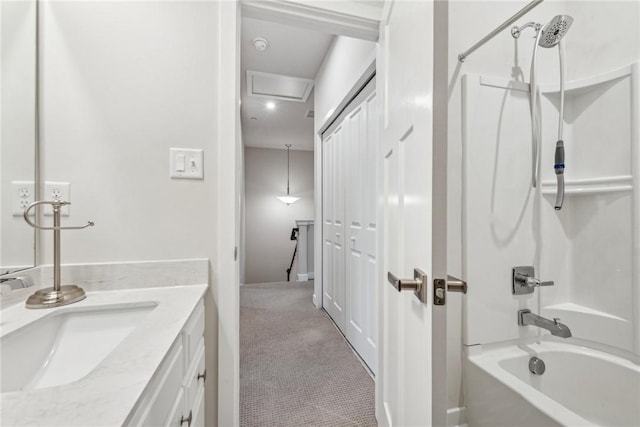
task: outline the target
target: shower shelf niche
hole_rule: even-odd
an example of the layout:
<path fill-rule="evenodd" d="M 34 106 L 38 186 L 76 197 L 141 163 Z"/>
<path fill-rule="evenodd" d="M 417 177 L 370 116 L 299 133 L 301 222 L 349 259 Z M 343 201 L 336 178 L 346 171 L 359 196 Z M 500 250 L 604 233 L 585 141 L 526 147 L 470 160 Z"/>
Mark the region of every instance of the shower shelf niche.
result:
<path fill-rule="evenodd" d="M 540 295 L 540 309 L 545 317 L 559 317 L 570 327 L 575 338 L 633 354 L 636 361 L 640 356 L 640 123 L 640 63 L 633 64 L 600 75 L 566 82 L 564 147 L 566 153 L 565 186 L 565 204 L 560 211 L 553 209 L 557 186 L 553 165 L 559 105 L 559 87 L 555 85 L 541 86 L 542 137 L 540 191 L 546 202 L 540 206 L 540 270 L 556 281 L 555 289 L 545 289 Z"/>
<path fill-rule="evenodd" d="M 568 81 L 565 86 L 564 142 L 566 155 L 565 184 L 565 195 L 580 195 L 632 191 L 637 191 L 639 170 L 638 162 L 640 133 L 638 119 L 639 63 L 633 64 L 595 76 Z M 548 125 L 543 127 L 542 142 L 541 189 L 543 195 L 556 195 L 556 178 L 552 165 L 555 143 L 557 138 L 556 129 L 560 97 L 558 84 L 540 85 L 542 109 L 542 122 Z"/>

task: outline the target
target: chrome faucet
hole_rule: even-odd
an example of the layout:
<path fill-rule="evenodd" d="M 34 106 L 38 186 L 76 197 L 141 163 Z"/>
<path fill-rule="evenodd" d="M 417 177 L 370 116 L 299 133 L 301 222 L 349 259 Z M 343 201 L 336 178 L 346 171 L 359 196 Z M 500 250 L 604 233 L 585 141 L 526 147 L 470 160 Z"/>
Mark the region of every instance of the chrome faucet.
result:
<path fill-rule="evenodd" d="M 551 320 L 535 314 L 527 309 L 518 310 L 518 325 L 520 326 L 533 325 L 550 331 L 552 335 L 564 338 L 568 338 L 572 336 L 570 329 L 565 325 L 561 323 L 559 318 L 555 318 Z"/>
<path fill-rule="evenodd" d="M 34 285 L 33 280 L 28 276 L 19 276 L 17 277 L 12 277 L 4 278 L 0 277 L 0 286 L 8 289 L 12 291 L 29 287 Z"/>

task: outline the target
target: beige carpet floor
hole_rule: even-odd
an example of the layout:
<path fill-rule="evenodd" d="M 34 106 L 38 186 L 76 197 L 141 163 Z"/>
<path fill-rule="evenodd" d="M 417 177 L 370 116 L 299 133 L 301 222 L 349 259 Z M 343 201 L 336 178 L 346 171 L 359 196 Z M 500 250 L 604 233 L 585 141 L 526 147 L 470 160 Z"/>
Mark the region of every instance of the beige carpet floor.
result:
<path fill-rule="evenodd" d="M 249 285 L 242 286 L 240 293 L 240 423 L 241 427 L 266 426 L 377 426 L 374 411 L 374 382 L 331 321 L 323 311 L 314 308 L 312 302 L 313 282 L 303 283 L 280 283 Z"/>

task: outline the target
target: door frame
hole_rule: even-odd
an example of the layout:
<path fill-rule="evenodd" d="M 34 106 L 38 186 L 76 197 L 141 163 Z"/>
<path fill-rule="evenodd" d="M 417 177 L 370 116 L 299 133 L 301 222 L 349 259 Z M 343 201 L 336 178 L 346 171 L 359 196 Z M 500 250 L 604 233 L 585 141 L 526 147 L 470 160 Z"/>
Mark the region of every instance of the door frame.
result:
<path fill-rule="evenodd" d="M 258 18 L 295 26 L 299 26 L 367 40 L 377 41 L 379 21 L 373 9 L 363 3 L 347 2 L 312 2 L 300 0 L 276 0 L 268 1 L 234 0 L 219 2 L 219 37 L 218 55 L 219 65 L 218 122 L 217 179 L 219 184 L 217 188 L 217 256 L 212 265 L 215 286 L 213 292 L 214 304 L 217 311 L 217 361 L 215 355 L 209 356 L 217 366 L 217 384 L 209 385 L 207 392 L 217 400 L 217 414 L 210 414 L 209 417 L 217 417 L 217 426 L 239 426 L 239 277 L 238 248 L 240 244 L 241 214 L 240 210 L 242 170 L 242 145 L 240 121 L 240 83 L 241 79 L 240 58 L 240 24 L 242 16 Z M 322 186 L 316 173 L 314 186 L 316 203 L 315 221 L 322 220 L 321 212 L 317 208 L 322 193 L 316 190 Z M 315 269 L 321 271 L 321 254 L 319 263 L 316 249 Z M 321 152 L 314 155 L 316 167 L 322 158 Z M 316 227 L 315 233 L 316 243 L 321 241 L 317 234 L 320 227 Z M 315 283 L 321 282 L 321 275 L 316 277 Z"/>
<path fill-rule="evenodd" d="M 217 174 L 219 183 L 226 182 L 225 177 L 235 176 L 234 185 L 219 185 L 218 190 L 218 253 L 213 273 L 217 288 L 214 293 L 218 315 L 217 389 L 209 390 L 217 399 L 217 421 L 219 425 L 239 425 L 239 264 L 237 260 L 240 220 L 240 184 L 242 175 L 240 113 L 240 20 L 242 16 L 255 17 L 291 25 L 328 31 L 335 34 L 377 41 L 381 18 L 389 13 L 389 5 L 385 4 L 382 16 L 376 16 L 376 12 L 362 3 L 348 2 L 313 2 L 298 0 L 285 1 L 277 0 L 269 1 L 235 0 L 231 2 L 221 1 L 219 12 L 220 43 L 219 48 L 220 80 L 224 77 L 226 84 L 220 84 Z M 434 108 L 434 179 L 444 183 L 433 196 L 442 201 L 434 211 L 434 230 L 442 230 L 442 233 L 434 233 L 433 248 L 446 248 L 446 200 L 447 146 L 448 0 L 434 1 L 435 24 Z M 315 174 L 315 221 L 322 220 L 321 199 L 321 175 Z M 446 277 L 446 250 L 440 251 L 443 257 L 433 266 L 436 277 Z M 322 251 L 315 248 L 315 269 L 320 273 L 314 283 L 321 283 Z M 322 168 L 322 151 L 315 153 L 315 168 Z M 446 348 L 446 332 L 433 338 Z M 321 227 L 315 227 L 315 243 L 321 242 Z M 443 402 L 434 402 L 435 407 L 447 409 L 446 396 Z M 434 310 L 441 319 L 446 319 L 446 310 Z M 321 147 L 316 134 L 315 148 Z M 384 97 L 384 91 L 377 90 L 380 97 Z M 443 360 L 432 360 L 435 365 Z"/>
<path fill-rule="evenodd" d="M 218 95 L 219 117 L 217 165 L 218 182 L 217 193 L 218 255 L 212 264 L 215 287 L 213 294 L 218 315 L 218 353 L 212 356 L 217 364 L 217 383 L 208 386 L 209 394 L 217 398 L 217 423 L 222 426 L 239 425 L 239 265 L 237 261 L 241 215 L 240 209 L 242 169 L 242 144 L 240 122 L 240 20 L 242 16 L 255 17 L 285 24 L 328 31 L 335 34 L 377 41 L 382 18 L 389 13 L 389 4 L 385 3 L 382 17 L 364 3 L 348 2 L 327 2 L 296 0 L 274 0 L 270 1 L 234 0 L 219 2 L 220 43 L 218 47 L 220 90 Z M 434 1 L 434 92 L 433 97 L 434 181 L 444 183 L 434 191 L 433 197 L 442 203 L 434 203 L 433 228 L 442 232 L 433 234 L 433 249 L 446 248 L 447 179 L 448 31 L 448 0 Z M 315 221 L 321 220 L 321 175 L 315 174 Z M 441 255 L 433 265 L 435 277 L 446 278 L 446 249 L 438 251 Z M 322 251 L 316 248 L 315 261 L 317 275 L 316 283 L 321 282 Z M 446 329 L 443 333 L 434 335 L 434 345 L 441 345 L 446 349 Z M 446 309 L 434 307 L 434 315 L 441 321 L 446 321 Z M 446 392 L 443 401 L 433 401 L 434 408 L 443 408 L 446 415 Z M 315 167 L 321 169 L 322 151 L 315 153 Z M 315 227 L 316 244 L 321 241 L 321 227 Z M 434 358 L 432 364 L 442 366 L 446 361 Z M 434 425 L 446 425 L 446 416 L 444 420 L 434 420 Z M 383 103 L 384 91 L 379 86 L 378 93 Z M 230 186 L 228 177 L 236 177 Z M 315 147 L 321 146 L 316 135 Z M 434 383 L 434 388 L 442 385 Z"/>

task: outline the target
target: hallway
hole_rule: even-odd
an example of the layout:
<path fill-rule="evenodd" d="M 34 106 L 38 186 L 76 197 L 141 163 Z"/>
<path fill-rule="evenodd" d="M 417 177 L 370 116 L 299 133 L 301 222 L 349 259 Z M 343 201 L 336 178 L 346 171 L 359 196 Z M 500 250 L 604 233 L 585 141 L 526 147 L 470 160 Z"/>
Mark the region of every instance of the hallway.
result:
<path fill-rule="evenodd" d="M 313 283 L 282 282 L 278 283 L 243 285 L 240 292 L 240 421 L 242 427 L 262 426 L 377 426 L 374 413 L 374 382 L 326 314 L 312 306 Z"/>

